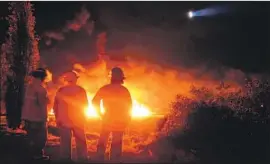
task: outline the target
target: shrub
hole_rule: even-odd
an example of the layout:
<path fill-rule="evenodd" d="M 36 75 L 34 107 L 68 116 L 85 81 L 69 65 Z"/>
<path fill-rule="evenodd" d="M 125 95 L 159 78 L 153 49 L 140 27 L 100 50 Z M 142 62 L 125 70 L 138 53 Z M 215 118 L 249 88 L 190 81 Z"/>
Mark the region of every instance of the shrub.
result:
<path fill-rule="evenodd" d="M 194 96 L 193 98 L 189 98 L 179 95 L 172 104 L 172 111 L 167 122 L 167 130 L 172 137 L 172 142 L 175 148 L 182 149 L 189 152 L 195 149 L 195 155 L 199 158 L 202 163 L 269 163 L 268 153 L 270 155 L 270 129 L 268 125 L 268 114 L 269 105 L 268 101 L 270 95 L 268 81 L 264 80 L 250 80 L 241 90 L 232 92 L 226 92 L 226 88 L 215 92 L 205 88 L 198 88 L 192 87 L 191 92 Z"/>

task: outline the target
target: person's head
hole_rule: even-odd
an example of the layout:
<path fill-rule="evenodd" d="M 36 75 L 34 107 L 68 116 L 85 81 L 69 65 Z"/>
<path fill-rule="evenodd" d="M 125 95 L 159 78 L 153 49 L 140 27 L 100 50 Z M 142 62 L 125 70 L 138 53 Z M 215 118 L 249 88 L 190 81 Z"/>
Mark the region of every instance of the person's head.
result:
<path fill-rule="evenodd" d="M 118 67 L 114 67 L 111 71 L 111 83 L 118 84 L 123 84 L 125 79 L 124 73 L 122 69 Z"/>
<path fill-rule="evenodd" d="M 77 82 L 78 77 L 76 73 L 72 71 L 70 72 L 63 73 L 65 74 L 63 75 L 64 81 L 65 81 L 69 84 L 76 84 Z"/>
<path fill-rule="evenodd" d="M 42 82 L 46 79 L 47 75 L 47 74 L 46 70 L 42 68 L 39 68 L 35 70 L 30 73 L 30 75 L 36 79 L 43 81 Z"/>

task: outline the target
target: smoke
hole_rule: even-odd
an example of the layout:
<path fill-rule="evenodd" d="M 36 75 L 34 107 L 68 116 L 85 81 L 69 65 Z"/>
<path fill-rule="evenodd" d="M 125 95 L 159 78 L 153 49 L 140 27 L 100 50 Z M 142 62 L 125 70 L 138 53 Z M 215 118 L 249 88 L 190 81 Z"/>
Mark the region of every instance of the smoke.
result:
<path fill-rule="evenodd" d="M 65 71 L 73 69 L 78 73 L 80 77 L 78 83 L 86 89 L 91 98 L 99 88 L 109 82 L 109 70 L 115 66 L 119 66 L 124 69 L 127 78 L 125 84 L 130 91 L 135 100 L 149 107 L 155 111 L 164 111 L 177 94 L 189 95 L 191 85 L 213 88 L 217 87 L 222 81 L 230 85 L 232 90 L 237 90 L 244 81 L 246 74 L 240 70 L 227 67 L 213 60 L 207 60 L 202 57 L 197 57 L 204 55 L 194 51 L 193 41 L 189 34 L 189 30 L 188 26 L 175 27 L 165 23 L 161 23 L 158 27 L 148 23 L 143 19 L 129 16 L 119 9 L 119 11 L 104 8 L 99 12 L 100 22 L 109 30 L 101 32 L 94 44 L 97 54 L 91 54 L 96 56 L 106 54 L 112 59 L 119 58 L 124 60 L 109 60 L 94 62 L 83 63 L 82 61 L 76 60 L 82 55 L 81 50 L 74 50 L 71 46 L 67 47 L 58 48 L 62 55 L 53 55 L 56 63 L 52 69 L 54 73 L 65 67 Z M 83 8 L 81 14 L 76 14 L 74 21 L 67 21 L 66 27 L 61 30 L 63 35 L 51 35 L 51 38 L 63 40 L 65 32 L 70 31 L 77 31 L 86 28 L 90 18 L 90 14 Z M 85 40 L 73 38 L 72 42 L 80 44 L 90 45 L 91 37 Z M 70 58 L 78 63 L 74 64 L 68 63 L 64 59 Z M 151 13 L 153 17 L 156 13 Z"/>
<path fill-rule="evenodd" d="M 60 41 L 65 39 L 64 34 L 62 33 L 52 31 L 50 32 L 45 32 L 44 35 L 49 38 L 52 39 Z"/>
<path fill-rule="evenodd" d="M 82 27 L 86 27 L 85 28 L 88 26 L 84 26 L 89 23 L 88 21 L 90 17 L 90 13 L 83 7 L 82 6 L 81 12 L 76 14 L 75 19 L 70 21 L 67 21 L 67 22 L 66 26 L 64 30 L 67 31 L 71 30 L 75 31 L 79 31 Z"/>
<path fill-rule="evenodd" d="M 109 72 L 112 67 L 119 66 L 124 70 L 126 78 L 124 85 L 128 88 L 131 93 L 133 99 L 142 104 L 150 108 L 154 112 L 166 112 L 170 103 L 175 97 L 178 94 L 188 96 L 192 96 L 190 93 L 191 86 L 200 87 L 205 87 L 216 90 L 220 85 L 221 80 L 231 87 L 227 90 L 232 92 L 240 90 L 240 80 L 245 77 L 241 71 L 229 70 L 227 72 L 223 77 L 218 79 L 213 76 L 217 72 L 209 71 L 200 75 L 201 71 L 197 68 L 170 68 L 165 65 L 157 64 L 146 61 L 143 61 L 130 58 L 126 61 L 101 61 L 98 63 L 86 65 L 84 66 L 78 63 L 74 65 L 74 69 L 79 75 L 79 79 L 78 84 L 84 87 L 89 94 L 90 99 L 95 94 L 98 89 L 109 82 Z"/>
<path fill-rule="evenodd" d="M 91 19 L 90 20 L 91 16 L 90 12 L 83 6 L 81 9 L 81 11 L 75 14 L 75 18 L 72 20 L 70 20 L 66 21 L 66 23 L 64 27 L 60 28 L 60 30 L 56 31 L 48 31 L 43 34 L 43 36 L 45 39 L 45 41 L 46 45 L 50 45 L 52 42 L 52 40 L 61 41 L 63 41 L 65 38 L 65 33 L 67 33 L 71 31 L 77 32 L 81 30 L 83 30 L 89 35 L 91 35 L 93 31 L 94 27 L 94 23 Z"/>
<path fill-rule="evenodd" d="M 197 78 L 207 75 L 218 81 L 222 80 L 235 81 L 241 83 L 246 75 L 242 71 L 225 66 L 216 60 L 211 59 L 207 54 L 196 51 L 196 47 L 192 37 L 191 36 L 199 37 L 206 36 L 208 31 L 203 30 L 199 28 L 192 28 L 184 23 L 180 26 L 176 26 L 176 22 L 181 18 L 177 18 L 178 14 L 174 14 L 174 11 L 167 11 L 173 13 L 167 14 L 162 14 L 166 12 L 158 8 L 152 10 L 147 14 L 146 18 L 127 16 L 130 14 L 125 14 L 126 10 L 120 7 L 116 11 L 110 8 L 103 8 L 100 13 L 100 20 L 108 29 L 108 36 L 107 53 L 112 57 L 130 57 L 159 65 L 164 65 L 167 69 L 172 67 L 176 70 L 180 69 L 184 71 L 191 70 L 196 70 L 193 75 Z M 158 24 L 152 24 L 151 20 L 155 20 L 160 15 L 164 15 L 164 19 L 169 20 L 168 22 L 162 21 Z M 137 15 L 141 15 L 139 8 Z M 145 10 L 151 7 L 146 5 Z M 176 18 L 172 18 L 174 15 Z"/>

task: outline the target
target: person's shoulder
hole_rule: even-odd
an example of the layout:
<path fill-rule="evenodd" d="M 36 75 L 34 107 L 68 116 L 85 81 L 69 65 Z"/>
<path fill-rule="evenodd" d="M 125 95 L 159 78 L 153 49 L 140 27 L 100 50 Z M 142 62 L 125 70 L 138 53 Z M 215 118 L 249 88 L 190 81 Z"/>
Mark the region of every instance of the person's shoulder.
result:
<path fill-rule="evenodd" d="M 106 84 L 101 88 L 106 88 L 111 87 L 114 85 L 112 84 Z"/>
<path fill-rule="evenodd" d="M 98 92 L 100 93 L 104 93 L 109 92 L 112 90 L 113 86 L 114 85 L 108 84 L 105 85 L 99 88 Z"/>
<path fill-rule="evenodd" d="M 78 85 L 75 87 L 81 92 L 86 92 L 86 90 L 82 87 Z"/>
<path fill-rule="evenodd" d="M 105 90 L 108 89 L 113 85 L 109 84 L 107 84 L 103 86 L 99 89 L 101 90 Z"/>
<path fill-rule="evenodd" d="M 59 88 L 58 87 L 56 94 L 63 93 L 65 91 L 66 87 L 67 86 L 63 86 Z"/>
<path fill-rule="evenodd" d="M 124 93 L 128 95 L 130 95 L 130 93 L 127 87 L 126 87 L 122 85 L 119 86 L 119 87 L 122 93 Z"/>
<path fill-rule="evenodd" d="M 57 92 L 60 92 L 65 89 L 65 87 L 61 87 L 57 89 Z"/>
<path fill-rule="evenodd" d="M 47 89 L 41 84 L 36 87 L 39 92 L 43 93 L 47 93 Z"/>
<path fill-rule="evenodd" d="M 125 87 L 125 86 L 117 84 L 108 84 L 102 87 L 103 88 L 107 88 L 105 89 L 109 88 L 113 88 L 116 89 L 114 88 L 121 89 L 127 91 L 129 90 Z"/>
<path fill-rule="evenodd" d="M 126 91 L 129 92 L 128 88 L 122 85 L 121 84 L 121 88 Z"/>

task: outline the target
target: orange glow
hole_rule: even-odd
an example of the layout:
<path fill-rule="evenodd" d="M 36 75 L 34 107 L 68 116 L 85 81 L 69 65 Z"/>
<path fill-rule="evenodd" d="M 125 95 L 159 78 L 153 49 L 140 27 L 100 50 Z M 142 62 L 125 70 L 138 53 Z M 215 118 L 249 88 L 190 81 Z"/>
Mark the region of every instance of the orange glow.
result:
<path fill-rule="evenodd" d="M 132 118 L 144 117 L 148 117 L 151 116 L 152 112 L 145 106 L 141 104 L 140 104 L 135 100 L 133 100 L 133 105 L 131 114 Z M 97 111 L 93 106 L 91 103 L 90 104 L 86 109 L 86 111 L 85 111 L 88 118 L 98 118 L 99 116 Z M 105 110 L 103 106 L 103 102 L 101 100 L 100 110 L 101 108 L 101 114 L 104 114 L 105 112 Z M 88 95 L 88 98 L 89 100 L 92 100 L 90 99 Z M 88 101 L 90 102 L 91 102 L 91 101 Z"/>
<path fill-rule="evenodd" d="M 131 114 L 132 118 L 137 118 L 148 117 L 152 115 L 152 113 L 149 109 L 149 108 L 144 105 L 139 103 L 135 100 L 133 100 L 133 105 Z M 85 113 L 88 119 L 89 118 L 98 118 L 100 117 L 97 111 L 92 104 L 93 103 L 90 103 L 92 99 L 91 99 L 89 95 L 88 96 L 89 106 L 85 108 Z M 105 112 L 105 110 L 103 106 L 103 102 L 101 100 L 100 110 L 101 108 L 101 114 L 104 114 Z M 49 115 L 54 115 L 53 109 L 52 108 L 49 112 Z"/>
<path fill-rule="evenodd" d="M 198 69 L 192 69 L 176 68 L 178 69 L 168 68 L 151 63 L 138 61 L 130 59 L 126 61 L 114 61 L 107 59 L 101 59 L 96 62 L 85 66 L 78 63 L 73 65 L 73 70 L 77 72 L 79 76 L 77 84 L 82 87 L 87 91 L 89 102 L 91 102 L 94 95 L 101 87 L 109 83 L 109 74 L 112 67 L 117 66 L 121 67 L 124 71 L 126 78 L 124 85 L 130 92 L 133 101 L 133 105 L 131 114 L 132 118 L 146 118 L 152 115 L 168 113 L 170 108 L 169 105 L 174 100 L 176 95 L 179 94 L 184 95 L 188 97 L 193 96 L 190 92 L 191 86 L 192 85 L 196 87 L 205 86 L 215 89 L 220 83 L 220 81 L 215 80 L 208 74 L 203 75 L 205 76 L 196 77 Z M 91 103 L 85 109 L 85 113 L 88 118 L 99 118 L 98 113 Z M 232 80 L 229 81 L 223 80 L 232 87 L 229 89 L 237 91 L 237 83 Z M 233 79 L 232 75 L 242 76 L 239 73 L 232 71 L 226 73 L 226 78 Z M 104 111 L 100 112 L 104 114 Z M 101 104 L 101 109 L 103 109 Z"/>
<path fill-rule="evenodd" d="M 50 109 L 49 114 L 48 112 L 49 116 L 54 115 L 54 110 L 52 109 Z"/>

